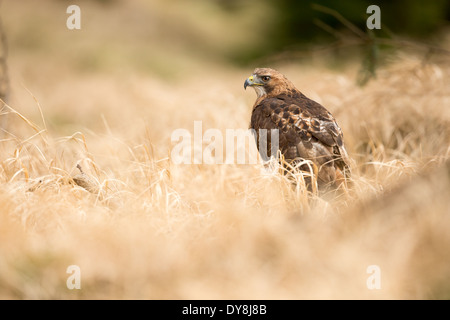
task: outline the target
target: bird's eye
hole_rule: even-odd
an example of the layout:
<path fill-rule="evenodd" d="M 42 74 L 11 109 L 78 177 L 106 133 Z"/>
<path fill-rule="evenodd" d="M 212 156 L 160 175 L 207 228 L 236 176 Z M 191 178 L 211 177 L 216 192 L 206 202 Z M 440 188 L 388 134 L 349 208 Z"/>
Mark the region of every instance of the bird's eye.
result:
<path fill-rule="evenodd" d="M 263 76 L 262 79 L 265 83 L 266 82 L 270 80 L 270 76 Z"/>

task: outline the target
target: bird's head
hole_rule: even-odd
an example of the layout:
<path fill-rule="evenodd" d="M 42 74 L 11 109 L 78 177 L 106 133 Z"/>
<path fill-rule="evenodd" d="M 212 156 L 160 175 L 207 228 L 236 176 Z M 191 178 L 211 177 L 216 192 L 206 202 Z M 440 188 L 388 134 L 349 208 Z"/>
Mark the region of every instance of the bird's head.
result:
<path fill-rule="evenodd" d="M 276 70 L 269 68 L 256 68 L 251 76 L 246 79 L 244 83 L 244 90 L 249 86 L 254 88 L 257 94 L 258 98 L 265 97 L 273 97 L 282 94 L 294 94 L 298 92 L 294 85 L 282 74 Z"/>

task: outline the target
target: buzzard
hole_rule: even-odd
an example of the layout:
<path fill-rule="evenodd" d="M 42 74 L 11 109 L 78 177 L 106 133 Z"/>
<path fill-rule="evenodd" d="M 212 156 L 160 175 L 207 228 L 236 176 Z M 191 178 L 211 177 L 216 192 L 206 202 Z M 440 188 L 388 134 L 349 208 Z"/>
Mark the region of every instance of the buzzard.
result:
<path fill-rule="evenodd" d="M 331 187 L 336 188 L 350 177 L 350 161 L 344 143 L 342 131 L 331 114 L 326 108 L 302 94 L 284 75 L 274 69 L 266 68 L 257 68 L 250 77 L 245 80 L 244 89 L 250 86 L 256 90 L 257 98 L 252 110 L 250 129 L 254 129 L 259 142 L 259 129 L 279 129 L 279 149 L 287 162 L 294 165 L 304 160 L 309 160 L 313 163 L 315 178 L 320 189 Z M 266 154 L 270 156 L 271 144 L 268 140 Z M 307 166 L 303 165 L 299 169 L 307 171 Z"/>

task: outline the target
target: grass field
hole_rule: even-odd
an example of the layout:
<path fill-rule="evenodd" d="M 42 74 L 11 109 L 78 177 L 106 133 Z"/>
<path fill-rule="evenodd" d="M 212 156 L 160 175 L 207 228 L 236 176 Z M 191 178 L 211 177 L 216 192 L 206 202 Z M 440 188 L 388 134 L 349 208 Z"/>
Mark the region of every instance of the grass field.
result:
<path fill-rule="evenodd" d="M 217 52 L 241 46 L 251 34 L 239 33 L 239 27 L 252 22 L 238 15 L 228 33 L 217 39 L 226 16 L 196 21 L 196 15 L 214 13 L 214 7 L 206 5 L 169 11 L 163 1 L 148 2 L 136 1 L 105 6 L 100 3 L 82 2 L 82 30 L 70 31 L 65 27 L 66 5 L 61 1 L 2 1 L 1 14 L 9 43 L 8 63 L 12 97 L 0 114 L 3 127 L 0 143 L 0 299 L 412 299 L 450 299 L 450 63 L 447 55 L 425 58 L 423 51 L 397 51 L 378 71 L 377 77 L 362 88 L 355 83 L 360 61 L 348 61 L 339 66 L 325 53 L 305 62 L 285 61 L 269 65 L 285 74 L 306 95 L 328 107 L 343 130 L 348 152 L 355 162 L 352 187 L 343 195 L 325 198 L 308 195 L 292 187 L 283 175 L 265 172 L 261 165 L 174 165 L 170 158 L 172 132 L 180 127 L 192 131 L 195 120 L 202 121 L 204 129 L 248 128 L 255 92 L 243 91 L 243 82 L 259 64 L 246 69 L 230 66 Z M 78 265 L 81 271 L 81 289 L 68 290 L 66 283 L 69 265 Z M 377 265 L 381 272 L 381 289 L 369 290 L 367 267 Z M 82 166 L 90 191 L 73 183 L 80 174 L 77 164 Z M 450 37 L 441 46 L 450 50 Z"/>

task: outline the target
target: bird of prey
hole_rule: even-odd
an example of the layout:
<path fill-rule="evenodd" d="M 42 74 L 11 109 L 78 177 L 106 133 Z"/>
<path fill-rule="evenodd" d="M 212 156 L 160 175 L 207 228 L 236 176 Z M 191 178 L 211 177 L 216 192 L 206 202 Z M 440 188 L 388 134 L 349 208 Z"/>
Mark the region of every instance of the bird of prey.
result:
<path fill-rule="evenodd" d="M 350 177 L 350 161 L 344 143 L 342 131 L 329 111 L 318 103 L 308 98 L 297 89 L 292 82 L 279 72 L 270 68 L 257 68 L 250 77 L 245 80 L 244 89 L 251 85 L 256 92 L 257 98 L 252 110 L 250 128 L 255 130 L 258 142 L 260 129 L 279 129 L 279 149 L 287 162 L 292 164 L 299 163 L 309 160 L 314 164 L 314 178 L 317 182 L 319 189 L 336 188 Z M 270 156 L 271 144 L 268 140 L 266 154 Z M 307 167 L 304 165 L 299 168 L 306 171 Z"/>

